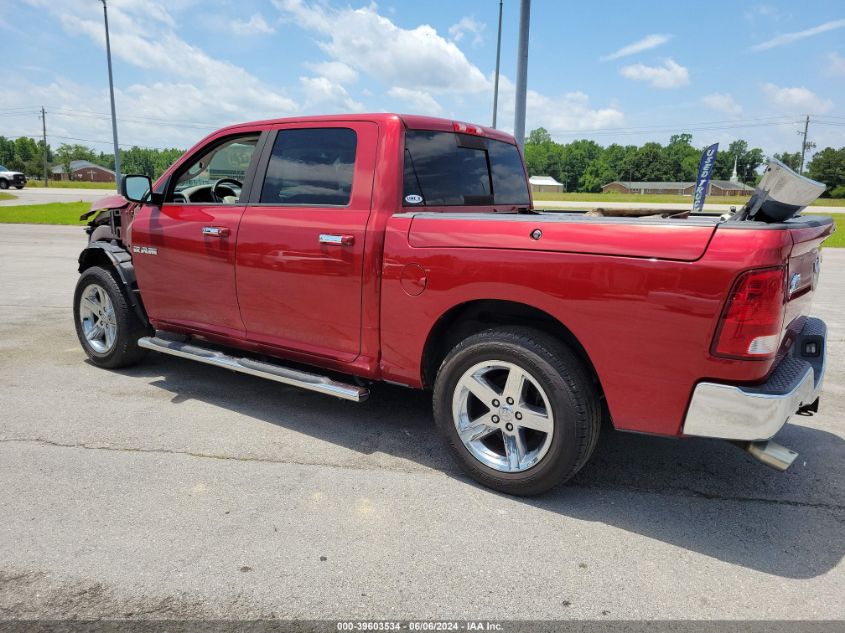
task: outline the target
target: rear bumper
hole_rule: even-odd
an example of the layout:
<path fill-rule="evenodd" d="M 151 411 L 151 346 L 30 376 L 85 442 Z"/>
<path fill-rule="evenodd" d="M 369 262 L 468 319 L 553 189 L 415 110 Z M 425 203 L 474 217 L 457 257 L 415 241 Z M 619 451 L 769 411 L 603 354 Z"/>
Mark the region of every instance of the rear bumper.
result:
<path fill-rule="evenodd" d="M 791 354 L 782 360 L 766 382 L 760 385 L 745 387 L 709 382 L 699 383 L 694 390 L 683 428 L 685 435 L 749 441 L 766 440 L 774 436 L 797 411 L 814 403 L 819 396 L 824 378 L 826 351 L 826 324 L 819 319 L 810 317 L 793 345 Z M 816 347 L 816 354 L 807 353 L 814 343 Z"/>

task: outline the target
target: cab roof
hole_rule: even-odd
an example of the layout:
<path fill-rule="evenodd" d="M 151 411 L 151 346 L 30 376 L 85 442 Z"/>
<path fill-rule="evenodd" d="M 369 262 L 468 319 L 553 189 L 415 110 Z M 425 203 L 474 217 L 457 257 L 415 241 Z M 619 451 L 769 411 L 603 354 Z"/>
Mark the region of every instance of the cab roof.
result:
<path fill-rule="evenodd" d="M 474 129 L 477 135 L 515 144 L 515 138 L 511 135 L 494 128 L 456 120 L 428 116 L 390 113 L 352 113 L 344 114 L 305 116 L 290 117 L 257 121 L 237 124 L 223 129 L 235 129 L 248 126 L 311 122 L 317 123 L 322 122 L 367 121 L 378 123 L 385 123 L 398 120 L 402 122 L 407 129 L 456 132 L 461 130 L 456 129 L 456 124 L 468 128 Z"/>

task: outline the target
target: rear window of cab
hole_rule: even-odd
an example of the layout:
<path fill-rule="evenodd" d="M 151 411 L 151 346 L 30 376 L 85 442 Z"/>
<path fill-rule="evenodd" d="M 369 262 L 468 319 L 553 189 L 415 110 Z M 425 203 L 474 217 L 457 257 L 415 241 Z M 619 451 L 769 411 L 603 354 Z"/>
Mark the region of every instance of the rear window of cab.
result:
<path fill-rule="evenodd" d="M 406 130 L 405 141 L 403 207 L 444 206 L 515 205 L 528 205 L 530 199 L 523 165 L 517 147 L 506 142 L 473 135 L 450 132 L 415 130 Z"/>

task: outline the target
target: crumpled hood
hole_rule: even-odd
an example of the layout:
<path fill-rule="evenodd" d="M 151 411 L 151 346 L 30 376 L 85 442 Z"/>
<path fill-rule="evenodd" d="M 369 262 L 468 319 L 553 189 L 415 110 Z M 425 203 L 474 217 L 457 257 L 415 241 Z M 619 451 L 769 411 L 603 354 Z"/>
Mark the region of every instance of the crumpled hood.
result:
<path fill-rule="evenodd" d="M 93 202 L 89 210 L 80 216 L 80 220 L 86 220 L 102 210 L 123 208 L 129 205 L 129 201 L 119 194 L 108 196 Z"/>

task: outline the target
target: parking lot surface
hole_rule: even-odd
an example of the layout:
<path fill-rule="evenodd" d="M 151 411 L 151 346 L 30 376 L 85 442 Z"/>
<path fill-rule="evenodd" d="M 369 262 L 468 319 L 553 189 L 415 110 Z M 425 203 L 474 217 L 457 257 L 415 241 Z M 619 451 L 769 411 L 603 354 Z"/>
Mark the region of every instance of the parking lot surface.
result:
<path fill-rule="evenodd" d="M 92 202 L 110 195 L 116 195 L 116 190 L 78 188 L 42 187 L 27 187 L 20 190 L 12 189 L 7 192 L 16 197 L 6 200 L 0 200 L 0 206 L 30 205 L 60 202 Z"/>
<path fill-rule="evenodd" d="M 456 471 L 434 430 L 428 394 L 377 384 L 367 404 L 349 403 L 179 359 L 152 355 L 136 368 L 109 372 L 87 364 L 74 332 L 70 306 L 84 234 L 76 228 L 0 224 L 0 617 L 235 618 L 521 618 L 638 619 L 642 618 L 845 619 L 845 299 L 845 252 L 827 248 L 814 310 L 829 326 L 829 362 L 821 409 L 815 417 L 795 417 L 777 438 L 801 454 L 788 473 L 773 472 L 726 442 L 699 439 L 680 441 L 604 431 L 592 461 L 570 484 L 537 499 L 510 498 L 479 487 Z"/>

